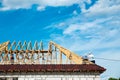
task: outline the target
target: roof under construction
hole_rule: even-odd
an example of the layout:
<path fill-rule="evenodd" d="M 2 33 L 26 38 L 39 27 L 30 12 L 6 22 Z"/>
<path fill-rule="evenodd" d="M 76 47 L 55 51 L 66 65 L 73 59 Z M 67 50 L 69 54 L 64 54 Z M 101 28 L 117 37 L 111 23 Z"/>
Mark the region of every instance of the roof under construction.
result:
<path fill-rule="evenodd" d="M 14 41 L 13 43 L 12 43 L 8 41 L 9 42 L 7 42 L 0 44 L 0 72 L 97 72 L 101 73 L 105 71 L 106 69 L 91 62 L 89 60 L 85 61 L 84 61 L 82 57 L 67 49 L 62 47 L 59 45 L 53 42 L 50 42 L 49 45 L 48 50 L 44 50 L 42 42 L 35 42 L 32 48 L 32 42 L 26 42 L 26 41 L 22 43 L 23 42 L 18 42 L 18 43 Z M 63 55 L 67 58 L 65 59 L 62 58 Z"/>

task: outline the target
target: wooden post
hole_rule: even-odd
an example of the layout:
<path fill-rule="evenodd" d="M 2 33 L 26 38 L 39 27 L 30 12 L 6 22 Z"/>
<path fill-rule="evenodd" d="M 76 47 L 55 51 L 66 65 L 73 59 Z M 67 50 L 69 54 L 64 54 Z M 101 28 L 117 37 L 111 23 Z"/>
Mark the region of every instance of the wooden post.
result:
<path fill-rule="evenodd" d="M 60 50 L 60 64 L 62 64 L 62 52 Z"/>
<path fill-rule="evenodd" d="M 66 55 L 66 63 L 65 64 L 69 63 L 68 62 L 68 57 Z"/>

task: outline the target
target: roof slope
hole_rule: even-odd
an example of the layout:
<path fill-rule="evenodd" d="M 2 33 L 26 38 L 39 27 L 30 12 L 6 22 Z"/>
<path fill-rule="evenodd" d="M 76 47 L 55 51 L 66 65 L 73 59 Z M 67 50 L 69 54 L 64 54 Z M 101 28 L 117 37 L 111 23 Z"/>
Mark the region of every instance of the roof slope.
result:
<path fill-rule="evenodd" d="M 21 65 L 19 64 L 8 65 L 10 64 L 6 65 L 0 65 L 0 72 L 97 72 L 102 73 L 107 69 L 105 69 L 102 67 L 95 64 L 32 64 L 34 65 L 24 64 Z"/>

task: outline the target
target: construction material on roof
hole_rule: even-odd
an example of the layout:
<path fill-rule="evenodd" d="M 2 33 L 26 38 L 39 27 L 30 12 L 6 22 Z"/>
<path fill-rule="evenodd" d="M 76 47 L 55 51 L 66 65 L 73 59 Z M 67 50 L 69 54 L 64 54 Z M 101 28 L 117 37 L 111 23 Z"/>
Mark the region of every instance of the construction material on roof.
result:
<path fill-rule="evenodd" d="M 19 41 L 18 43 L 14 41 L 13 43 L 12 43 L 8 41 L 7 42 L 0 44 L 0 56 L 1 60 L 0 64 L 34 64 L 32 63 L 37 64 L 42 64 L 40 63 L 44 64 L 48 63 L 53 64 L 64 64 L 62 63 L 67 64 L 67 63 L 74 64 L 93 64 L 90 60 L 84 61 L 82 57 L 78 55 L 63 47 L 62 47 L 54 42 L 51 41 L 49 44 L 48 50 L 44 50 L 43 43 L 43 42 L 38 43 L 40 42 L 35 41 L 34 46 L 31 41 L 29 42 L 24 41 L 23 43 Z M 66 61 L 62 58 L 64 54 L 65 58 L 66 56 Z"/>

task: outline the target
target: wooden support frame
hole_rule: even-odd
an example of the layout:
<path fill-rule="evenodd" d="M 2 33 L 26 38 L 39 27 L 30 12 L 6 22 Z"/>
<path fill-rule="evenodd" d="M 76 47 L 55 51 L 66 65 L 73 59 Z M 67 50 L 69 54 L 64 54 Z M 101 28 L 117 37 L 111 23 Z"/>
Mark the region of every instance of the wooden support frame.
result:
<path fill-rule="evenodd" d="M 14 41 L 15 42 L 11 43 L 8 41 L 6 42 L 2 44 L 0 44 L 0 51 L 1 55 L 2 53 L 6 54 L 4 56 L 0 55 L 0 57 L 4 63 L 5 64 L 9 61 L 11 60 L 9 60 L 10 56 L 9 58 L 8 54 L 12 55 L 10 54 L 15 54 L 16 56 L 14 57 L 18 60 L 15 61 L 15 64 L 20 64 L 20 62 L 24 64 L 30 64 L 28 63 L 34 64 L 34 61 L 35 62 L 36 62 L 34 58 L 33 59 L 34 54 L 38 54 L 37 55 L 38 62 L 36 63 L 35 64 L 40 64 L 42 62 L 42 64 L 49 64 L 47 63 L 54 64 L 63 64 L 62 60 L 63 62 L 62 54 L 63 54 L 67 57 L 65 58 L 70 60 L 70 64 L 74 63 L 77 64 L 83 64 L 84 62 L 83 63 L 83 58 L 74 53 L 69 50 L 64 48 L 57 44 L 51 41 L 49 44 L 48 50 L 44 50 L 43 46 L 43 42 L 41 41 L 39 44 L 36 40 L 33 47 L 32 46 L 31 40 L 30 42 L 28 42 L 24 41 L 22 45 L 22 43 L 20 40 L 18 43 Z M 87 60 L 86 64 L 92 64 L 92 62 L 88 61 Z M 53 55 L 56 54 L 56 59 L 57 60 L 53 59 Z M 22 59 L 20 59 L 20 55 L 22 55 Z M 59 55 L 58 57 L 57 58 L 57 56 L 59 52 Z M 39 59 L 40 61 L 40 57 L 42 61 L 40 62 Z M 68 61 L 69 60 L 66 60 L 66 64 Z M 57 52 L 57 50 L 58 50 L 60 51 Z M 59 56 L 59 58 L 59 61 L 58 58 Z M 32 61 L 30 62 L 27 61 Z M 49 58 L 50 56 L 50 60 Z"/>

